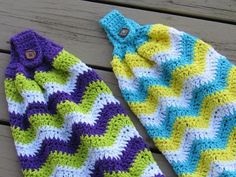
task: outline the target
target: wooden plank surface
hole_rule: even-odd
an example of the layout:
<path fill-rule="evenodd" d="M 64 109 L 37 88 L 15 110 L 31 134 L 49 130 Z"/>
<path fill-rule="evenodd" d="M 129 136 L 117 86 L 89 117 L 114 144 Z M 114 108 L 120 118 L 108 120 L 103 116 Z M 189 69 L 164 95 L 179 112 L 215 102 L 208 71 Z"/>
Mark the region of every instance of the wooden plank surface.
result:
<path fill-rule="evenodd" d="M 19 162 L 17 158 L 16 152 L 13 141 L 10 131 L 10 126 L 0 125 L 0 177 L 22 177 L 22 174 L 20 170 L 20 166 Z M 169 164 L 166 160 L 163 155 L 159 154 L 153 153 L 153 155 L 158 164 L 160 168 L 166 176 L 167 177 L 176 177 L 176 176 Z"/>
<path fill-rule="evenodd" d="M 20 169 L 20 165 L 18 161 L 16 151 L 15 149 L 13 140 L 11 135 L 9 126 L 0 125 L 0 177 L 21 177 L 22 175 Z"/>
<path fill-rule="evenodd" d="M 236 62 L 236 26 L 228 24 L 172 15 L 116 6 L 76 0 L 66 0 L 68 1 L 59 0 L 56 2 L 52 0 L 43 0 L 39 1 L 35 0 L 0 0 L 0 49 L 9 50 L 9 37 L 14 34 L 27 28 L 31 28 L 40 32 L 44 35 L 65 46 L 68 51 L 73 53 L 79 57 L 86 63 L 99 67 L 111 68 L 110 63 L 112 56 L 112 46 L 108 41 L 104 32 L 98 24 L 98 20 L 108 12 L 114 8 L 118 9 L 127 16 L 134 19 L 142 24 L 160 23 L 171 26 L 190 33 L 197 36 L 210 43 L 224 55 Z M 216 0 L 213 5 L 213 0 L 205 1 L 205 5 L 201 1 L 182 1 L 178 0 L 164 1 L 138 0 L 131 6 L 143 6 L 143 2 L 147 3 L 146 7 L 161 8 L 166 12 L 170 8 L 181 14 L 190 9 L 188 14 L 193 15 L 197 13 L 210 18 L 222 19 L 234 22 L 235 18 L 235 1 L 231 0 Z M 19 170 L 19 163 L 17 159 L 9 126 L 0 125 L 0 177 L 9 177 L 22 176 Z M 96 70 L 97 73 L 102 77 L 125 108 L 140 133 L 151 148 L 154 148 L 153 142 L 147 135 L 139 121 L 132 113 L 122 98 L 113 73 L 108 71 Z M 0 84 L 0 121 L 9 122 L 3 84 Z M 174 177 L 175 175 L 168 163 L 162 155 L 155 153 L 153 154 L 164 173 L 169 177 Z M 0 53 L 0 82 L 3 83 L 4 77 L 4 70 L 9 61 L 9 55 Z M 134 1 L 126 0 L 125 3 L 134 3 Z M 124 4 L 124 0 L 119 1 Z M 183 11 L 179 10 L 180 6 Z"/>
<path fill-rule="evenodd" d="M 214 20 L 218 20 L 230 23 L 236 23 L 236 1 L 234 0 L 134 0 L 99 0 L 97 1 L 102 2 L 113 3 L 125 6 L 129 6 L 143 9 L 147 9 L 157 11 L 162 11 L 166 13 L 171 13 L 180 14 L 186 16 L 192 16 L 198 18 L 205 18 Z"/>
<path fill-rule="evenodd" d="M 236 26 L 232 25 L 196 19 L 147 11 L 120 7 L 76 0 L 66 0 L 68 1 L 59 0 L 55 3 L 51 0 L 43 0 L 39 1 L 33 0 L 7 0 L 9 1 L 0 0 L 0 29 L 1 33 L 0 38 L 0 49 L 9 49 L 9 43 L 7 42 L 10 36 L 27 28 L 32 28 L 40 32 L 44 35 L 54 40 L 59 43 L 64 45 L 66 49 L 80 57 L 86 63 L 104 67 L 110 67 L 110 62 L 112 55 L 112 46 L 108 41 L 103 30 L 98 23 L 99 19 L 112 9 L 117 8 L 127 16 L 134 19 L 142 24 L 153 23 L 160 23 L 175 27 L 179 29 L 200 37 L 207 42 L 211 43 L 220 52 L 233 60 L 236 60 Z"/>

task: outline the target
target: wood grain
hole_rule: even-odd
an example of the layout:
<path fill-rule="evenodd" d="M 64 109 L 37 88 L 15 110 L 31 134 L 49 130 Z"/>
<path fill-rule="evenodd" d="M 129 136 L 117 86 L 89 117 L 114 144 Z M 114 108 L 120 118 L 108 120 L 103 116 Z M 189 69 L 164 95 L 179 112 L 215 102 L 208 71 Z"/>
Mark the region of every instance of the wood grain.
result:
<path fill-rule="evenodd" d="M 16 151 L 15 149 L 13 140 L 11 135 L 9 126 L 0 125 L 0 177 L 21 177 L 22 175 L 21 171 L 20 170 L 20 166 L 17 158 Z"/>
<path fill-rule="evenodd" d="M 113 3 L 118 4 L 124 6 L 129 6 L 143 9 L 147 9 L 157 11 L 162 11 L 166 13 L 171 13 L 180 14 L 186 16 L 192 16 L 198 18 L 205 18 L 214 20 L 218 20 L 231 23 L 236 23 L 236 1 L 234 0 L 179 0 L 127 0 L 97 0 L 100 2 Z"/>
<path fill-rule="evenodd" d="M 0 177 L 23 177 L 23 176 L 20 170 L 20 166 L 19 162 L 17 158 L 16 152 L 13 141 L 10 131 L 10 127 L 8 126 L 0 125 Z M 159 154 L 153 153 L 153 155 L 159 166 L 163 172 L 166 176 L 167 177 L 176 177 L 176 176 L 169 164 L 166 160 L 163 155 Z"/>
<path fill-rule="evenodd" d="M 104 32 L 98 23 L 98 20 L 108 12 L 115 8 L 120 10 L 125 16 L 132 18 L 142 24 L 160 23 L 171 26 L 190 33 L 199 37 L 211 44 L 224 55 L 236 61 L 236 25 L 231 25 L 192 18 L 182 17 L 178 16 L 128 8 L 83 1 L 73 0 L 66 0 L 68 1 L 59 0 L 55 2 L 52 0 L 43 0 L 39 1 L 33 0 L 7 0 L 9 1 L 0 0 L 0 49 L 9 50 L 9 43 L 8 41 L 10 36 L 27 28 L 32 28 L 40 32 L 44 35 L 65 46 L 66 49 L 80 57 L 84 61 L 89 64 L 110 68 L 110 63 L 112 56 L 112 46 L 108 41 Z"/>
<path fill-rule="evenodd" d="M 142 24 L 162 23 L 190 33 L 201 38 L 212 45 L 224 55 L 232 59 L 232 61 L 236 61 L 236 26 L 228 24 L 179 16 L 136 9 L 76 0 L 69 0 L 65 1 L 61 0 L 56 1 L 52 0 L 17 0 L 0 0 L 0 49 L 9 50 L 9 37 L 16 33 L 28 28 L 34 29 L 44 35 L 65 46 L 67 50 L 81 58 L 85 63 L 100 67 L 111 68 L 110 63 L 112 56 L 112 46 L 108 41 L 104 32 L 97 21 L 108 12 L 114 8 L 118 9 L 126 16 L 132 18 Z M 156 10 L 168 11 L 185 15 L 200 16 L 224 21 L 235 22 L 235 1 L 231 0 L 214 0 L 203 0 L 195 1 L 191 0 L 187 1 L 175 0 L 166 1 L 140 0 L 133 1 L 129 0 L 121 0 L 116 2 L 122 4 L 126 3 L 136 7 L 140 6 Z M 22 176 L 21 174 L 12 139 L 9 126 L 0 125 L 0 177 L 15 177 Z M 154 148 L 153 142 L 147 135 L 145 130 L 138 120 L 129 109 L 127 105 L 121 96 L 117 83 L 113 73 L 107 71 L 95 70 L 101 76 L 111 89 L 113 93 L 120 101 L 127 111 L 136 127 L 150 148 Z M 5 68 L 9 61 L 9 55 L 0 53 L 0 88 L 0 121 L 9 121 L 3 85 L 4 75 Z M 162 155 L 154 153 L 154 157 L 167 177 L 172 177 L 176 176 L 168 163 Z"/>

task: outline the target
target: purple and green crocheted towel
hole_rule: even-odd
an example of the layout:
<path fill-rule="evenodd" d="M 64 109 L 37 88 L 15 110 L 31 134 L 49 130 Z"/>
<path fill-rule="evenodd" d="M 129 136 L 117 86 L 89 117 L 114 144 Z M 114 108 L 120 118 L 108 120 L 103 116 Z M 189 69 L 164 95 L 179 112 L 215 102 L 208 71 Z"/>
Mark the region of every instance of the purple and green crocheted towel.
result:
<path fill-rule="evenodd" d="M 147 147 L 117 99 L 112 94 L 110 90 L 93 69 L 87 66 L 79 59 L 65 50 L 60 46 L 30 30 L 27 30 L 11 38 L 11 60 L 6 70 L 5 89 L 9 111 L 11 128 L 17 152 L 21 165 L 24 176 L 29 177 L 45 177 L 49 176 L 58 177 L 86 177 L 90 176 L 123 177 L 135 177 L 140 176 L 144 177 L 159 176 L 163 176 Z"/>

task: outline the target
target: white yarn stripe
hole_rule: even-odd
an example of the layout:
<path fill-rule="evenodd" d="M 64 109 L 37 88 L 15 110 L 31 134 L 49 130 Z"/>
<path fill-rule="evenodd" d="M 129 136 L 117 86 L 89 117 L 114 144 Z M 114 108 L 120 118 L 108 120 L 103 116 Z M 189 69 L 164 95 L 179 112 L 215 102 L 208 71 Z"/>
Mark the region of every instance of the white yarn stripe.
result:
<path fill-rule="evenodd" d="M 157 72 L 158 74 L 160 68 L 159 66 L 162 62 L 163 64 L 165 60 L 167 61 L 170 59 L 174 60 L 181 56 L 181 51 L 179 48 L 179 47 L 181 44 L 181 35 L 184 33 L 177 30 L 173 28 L 169 28 L 170 36 L 170 40 L 171 46 L 167 51 L 163 52 L 159 52 L 159 53 L 154 55 L 150 60 L 155 61 L 157 65 L 155 66 L 157 67 L 149 68 L 141 68 L 139 73 L 139 67 L 135 68 L 132 69 L 135 74 L 141 74 L 141 75 L 146 72 L 150 76 L 156 77 L 159 75 L 155 73 Z M 119 75 L 119 73 L 117 73 L 117 78 L 123 78 L 128 80 L 126 81 L 131 80 L 123 76 Z M 130 88 L 126 87 L 124 87 L 128 89 Z M 135 76 L 138 77 L 138 75 Z M 150 73 L 147 72 L 149 71 Z M 132 78 L 131 79 L 132 81 Z"/>
<path fill-rule="evenodd" d="M 169 31 L 171 43 L 170 49 L 166 51 L 160 52 L 159 52 L 152 57 L 151 60 L 156 62 L 159 66 L 164 63 L 171 60 L 175 60 L 179 58 L 181 55 L 181 47 L 179 46 L 182 46 L 181 42 L 182 34 L 183 36 L 184 32 L 179 31 L 173 28 L 169 28 Z"/>
<path fill-rule="evenodd" d="M 85 63 L 80 62 L 74 65 L 69 68 L 69 73 L 70 71 L 71 75 L 65 84 L 61 84 L 53 82 L 49 82 L 45 84 L 44 84 L 43 88 L 46 90 L 46 94 L 48 95 L 52 95 L 54 93 L 59 92 L 57 91 L 68 93 L 72 93 L 76 86 L 77 77 L 78 77 L 83 74 L 83 73 L 88 71 L 91 70 L 93 70 L 84 64 Z"/>
<path fill-rule="evenodd" d="M 236 172 L 236 159 L 232 161 L 220 161 L 211 163 L 210 171 L 208 175 L 208 177 L 219 177 L 222 173 L 226 171 L 231 172 Z"/>
<path fill-rule="evenodd" d="M 14 112 L 19 114 L 22 115 L 25 113 L 28 106 L 31 103 L 37 102 L 42 103 L 47 103 L 48 99 L 49 96 L 59 91 L 67 93 L 71 93 L 75 89 L 77 77 L 87 71 L 91 70 L 93 70 L 84 64 L 85 63 L 80 62 L 70 67 L 69 70 L 71 72 L 71 76 L 70 76 L 65 84 L 60 84 L 52 82 L 47 83 L 43 86 L 46 91 L 45 93 L 34 91 L 27 90 L 22 92 L 22 95 L 24 99 L 24 102 L 19 103 L 9 98 L 7 98 L 8 105 L 8 109 L 10 113 L 13 113 Z"/>
<path fill-rule="evenodd" d="M 132 71 L 136 77 L 137 78 L 142 78 L 148 76 L 148 77 L 157 78 L 155 79 L 161 78 L 160 75 L 161 75 L 161 71 L 157 65 L 155 65 L 155 66 L 151 68 L 137 67 L 133 68 Z"/>
<path fill-rule="evenodd" d="M 122 89 L 124 89 L 124 88 L 129 91 L 134 91 L 134 92 L 138 90 L 139 87 L 140 89 L 140 84 L 138 80 L 138 78 L 142 78 L 148 76 L 146 77 L 152 78 L 156 78 L 156 79 L 160 78 L 161 80 L 161 71 L 158 70 L 158 66 L 155 66 L 151 68 L 142 68 L 144 67 L 133 68 L 133 70 L 132 70 L 135 75 L 135 77 L 129 79 L 123 76 L 118 75 L 117 78 L 119 83 L 119 87 Z M 129 86 L 133 85 L 132 86 L 132 87 Z"/>
<path fill-rule="evenodd" d="M 9 98 L 7 98 L 8 106 L 8 111 L 11 113 L 15 112 L 15 114 L 18 114 L 23 115 L 25 113 L 26 109 L 29 104 L 34 102 L 37 103 L 37 102 L 46 104 L 48 100 L 48 98 L 43 94 L 37 91 L 28 91 L 26 92 L 22 92 L 22 94 L 21 94 L 24 99 L 24 102 L 19 103 Z"/>
<path fill-rule="evenodd" d="M 75 75 L 79 76 L 79 75 L 84 73 L 85 72 L 90 71 L 88 70 L 93 70 L 84 63 L 80 61 L 80 62 L 77 63 L 71 66 L 68 71 L 72 74 Z"/>
<path fill-rule="evenodd" d="M 144 67 L 133 68 L 132 70 L 135 75 L 136 76 L 130 79 L 126 78 L 125 78 L 122 76 L 117 76 L 119 83 L 120 88 L 124 90 L 124 89 L 127 90 L 138 91 L 138 90 L 140 83 L 139 83 L 137 78 L 141 78 L 147 76 L 152 78 L 161 79 L 161 78 L 163 74 L 161 69 L 156 65 L 152 68 L 142 68 Z M 204 72 L 202 74 L 194 76 L 185 81 L 184 87 L 188 87 L 188 85 L 192 85 L 197 86 L 199 82 L 203 84 L 210 81 L 212 78 L 213 80 L 216 72 L 218 59 L 223 56 L 218 53 L 212 48 L 210 48 L 206 56 L 206 64 Z M 182 94 L 182 95 L 185 93 L 183 89 Z M 191 83 L 187 83 L 190 82 L 191 80 Z M 134 86 L 133 85 L 136 87 L 132 88 Z"/>
<path fill-rule="evenodd" d="M 144 126 L 160 126 L 165 119 L 166 109 L 171 106 L 173 106 L 183 108 L 188 108 L 189 106 L 190 101 L 192 98 L 192 91 L 197 88 L 198 88 L 203 85 L 213 81 L 215 77 L 217 68 L 217 63 L 221 55 L 216 52 L 212 47 L 208 52 L 206 58 L 206 64 L 205 69 L 203 73 L 199 75 L 196 75 L 185 80 L 182 91 L 181 92 L 181 96 L 177 97 L 160 97 L 158 106 L 155 112 L 149 115 L 144 114 L 140 116 L 140 119 Z"/>
<path fill-rule="evenodd" d="M 103 107 L 110 103 L 118 103 L 118 99 L 117 101 L 112 94 L 106 94 L 102 93 L 95 100 L 91 110 L 88 114 L 86 114 L 78 112 L 72 112 L 67 114 L 64 118 L 64 122 L 61 128 L 58 128 L 50 126 L 45 126 L 39 127 L 36 134 L 36 138 L 31 142 L 29 144 L 25 144 L 18 142 L 15 139 L 15 145 L 17 150 L 18 156 L 34 156 L 40 148 L 44 139 L 51 139 L 53 138 L 64 141 L 69 141 L 72 131 L 72 125 L 78 123 L 86 123 L 90 125 L 95 125 L 97 120 L 98 120 L 99 113 Z"/>
<path fill-rule="evenodd" d="M 92 107 L 91 111 L 87 114 L 82 113 L 78 112 L 72 112 L 68 114 L 65 116 L 65 120 L 73 120 L 76 121 L 72 123 L 77 123 L 81 122 L 94 126 L 96 123 L 100 114 L 99 114 L 104 107 L 110 103 L 119 103 L 119 101 L 111 94 L 107 94 L 103 93 L 99 95 L 94 102 L 94 104 Z"/>
<path fill-rule="evenodd" d="M 163 153 L 167 158 L 170 162 L 178 162 L 178 163 L 186 161 L 189 156 L 190 150 L 194 140 L 204 139 L 211 140 L 212 140 L 217 137 L 219 128 L 220 128 L 221 124 L 222 121 L 225 116 L 229 116 L 233 114 L 234 111 L 236 111 L 236 101 L 232 103 L 226 104 L 222 106 L 217 107 L 213 112 L 209 123 L 209 127 L 207 128 L 194 128 L 186 129 L 180 147 L 178 150 L 170 151 L 163 151 Z"/>
<path fill-rule="evenodd" d="M 162 174 L 161 170 L 159 168 L 156 163 L 152 163 L 148 165 L 144 170 L 141 176 L 139 177 L 155 177 L 155 175 Z"/>
<path fill-rule="evenodd" d="M 136 137 L 140 137 L 138 133 L 134 127 L 130 126 L 124 126 L 120 131 L 116 139 L 115 143 L 111 146 L 94 148 L 89 149 L 89 151 L 87 159 L 81 167 L 82 168 L 73 168 L 69 166 L 57 166 L 54 170 L 53 175 L 52 173 L 51 177 L 56 177 L 75 176 L 82 176 L 80 177 L 90 176 L 92 171 L 94 168 L 96 161 L 109 158 L 119 160 L 122 155 L 122 151 L 124 151 L 128 143 L 132 138 Z"/>
<path fill-rule="evenodd" d="M 160 64 L 164 62 L 163 58 L 167 57 L 166 59 L 175 57 L 174 58 L 174 59 L 180 57 L 181 53 L 180 54 L 180 49 L 177 47 L 181 45 L 181 35 L 184 33 L 177 30 L 173 28 L 169 28 L 170 37 L 171 41 L 171 46 L 169 50 L 164 52 L 161 52 L 153 56 L 151 60 L 155 61 L 157 64 L 152 68 L 146 68 L 140 67 L 132 68 L 133 74 L 134 72 L 135 77 L 131 78 L 127 78 L 124 76 L 118 74 L 120 73 L 117 73 L 117 78 L 119 83 L 119 87 L 122 89 L 125 89 L 131 91 L 137 91 L 140 85 L 140 84 L 137 79 L 137 78 L 141 78 L 144 76 L 146 76 L 154 78 L 159 78 L 161 74 L 161 67 L 159 67 Z M 132 87 L 129 86 L 133 85 L 132 86 Z"/>
<path fill-rule="evenodd" d="M 122 76 L 117 75 L 119 76 L 117 76 L 119 87 L 121 90 L 124 89 L 122 90 L 126 89 L 132 92 L 133 92 L 137 91 L 140 86 L 140 84 L 137 79 L 136 77 L 135 77 L 128 79 Z"/>

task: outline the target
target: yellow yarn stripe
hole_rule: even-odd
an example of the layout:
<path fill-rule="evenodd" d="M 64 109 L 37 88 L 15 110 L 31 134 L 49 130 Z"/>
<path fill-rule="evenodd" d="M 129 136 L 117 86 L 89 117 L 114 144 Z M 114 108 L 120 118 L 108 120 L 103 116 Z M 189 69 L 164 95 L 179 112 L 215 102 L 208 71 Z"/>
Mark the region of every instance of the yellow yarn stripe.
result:
<path fill-rule="evenodd" d="M 217 107 L 231 102 L 236 101 L 236 93 L 235 89 L 236 85 L 235 81 L 236 77 L 235 72 L 236 74 L 236 67 L 232 68 L 229 74 L 228 81 L 228 88 L 224 90 L 210 95 L 204 98 L 201 111 L 200 116 L 196 117 L 181 117 L 177 118 L 173 127 L 173 129 L 172 134 L 170 138 L 158 138 L 154 139 L 155 144 L 156 144 L 161 151 L 172 151 L 176 150 L 180 147 L 182 139 L 183 136 L 187 128 L 208 128 L 211 115 L 213 110 Z"/>
<path fill-rule="evenodd" d="M 124 64 L 122 65 L 127 65 L 127 67 L 128 67 L 132 70 L 134 68 L 140 68 L 138 67 L 145 68 L 152 68 L 156 65 L 155 62 L 148 59 L 142 57 L 136 53 L 128 53 L 122 62 Z"/>
<path fill-rule="evenodd" d="M 149 94 L 145 102 L 128 102 L 129 105 L 132 111 L 136 113 L 135 114 L 139 116 L 139 115 L 144 114 L 152 114 L 156 109 L 158 105 L 159 101 L 159 97 L 164 96 L 175 97 L 179 96 L 170 88 L 165 86 L 151 86 L 148 88 L 148 92 Z"/>
<path fill-rule="evenodd" d="M 171 47 L 171 40 L 169 32 L 169 27 L 161 24 L 155 24 L 157 25 L 152 25 L 148 35 L 150 38 L 148 41 L 138 48 L 137 52 L 143 57 L 149 59 L 155 54 L 162 52 L 168 51 Z M 163 40 L 164 39 L 166 40 Z"/>
<path fill-rule="evenodd" d="M 236 159 L 236 126 L 231 133 L 229 137 L 229 140 L 226 149 L 212 149 L 206 150 L 201 153 L 201 156 L 199 161 L 198 166 L 195 172 L 191 174 L 184 174 L 180 176 L 182 177 L 198 177 L 207 176 L 208 173 L 210 169 L 211 162 L 218 161 L 224 161 L 228 162 Z"/>
<path fill-rule="evenodd" d="M 114 56 L 113 59 L 111 63 L 113 70 L 116 76 L 128 78 L 132 78 L 133 76 L 131 69 L 137 67 L 150 67 L 154 65 L 154 63 L 150 59 L 153 55 L 157 53 L 166 51 L 170 49 L 171 47 L 171 40 L 169 34 L 169 28 L 170 27 L 159 24 L 155 24 L 157 25 L 152 25 L 152 26 L 149 33 L 150 40 L 146 43 L 139 47 L 138 51 L 137 49 L 138 54 L 133 54 L 127 53 L 124 59 L 124 60 L 121 61 L 118 56 Z M 161 40 L 164 36 L 167 40 Z"/>
<path fill-rule="evenodd" d="M 135 102 L 129 103 L 129 104 L 131 108 L 137 115 L 138 116 L 142 114 L 150 114 L 154 112 L 158 106 L 158 100 L 156 97 L 176 97 L 180 96 L 183 86 L 184 82 L 186 79 L 195 75 L 201 74 L 204 70 L 205 66 L 205 62 L 206 56 L 210 46 L 200 40 L 198 40 L 195 45 L 194 53 L 194 60 L 192 64 L 177 68 L 178 69 L 174 70 L 172 74 L 171 87 L 156 86 L 152 86 L 148 89 L 148 93 L 152 94 L 150 95 L 155 95 L 155 97 L 154 97 L 149 95 L 145 101 L 146 102 L 139 103 L 141 102 Z"/>
<path fill-rule="evenodd" d="M 120 59 L 116 56 L 114 56 L 112 61 L 111 64 L 114 72 L 117 77 L 119 76 L 124 77 L 129 79 L 133 77 L 134 77 L 134 76 L 131 70 L 128 66 L 123 64 Z"/>

